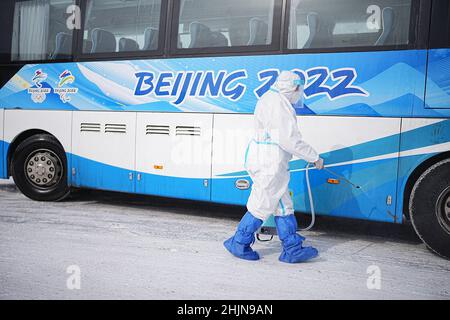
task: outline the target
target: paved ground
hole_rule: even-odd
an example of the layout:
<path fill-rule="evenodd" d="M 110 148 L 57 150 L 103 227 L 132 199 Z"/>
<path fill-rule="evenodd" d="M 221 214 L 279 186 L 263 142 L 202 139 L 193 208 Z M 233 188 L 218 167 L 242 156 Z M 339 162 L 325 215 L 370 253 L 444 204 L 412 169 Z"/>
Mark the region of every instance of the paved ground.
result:
<path fill-rule="evenodd" d="M 235 207 L 226 207 L 155 198 L 94 191 L 79 191 L 66 201 L 57 203 L 40 203 L 29 200 L 16 190 L 12 181 L 0 181 L 0 299 L 71 299 L 75 298 L 98 299 L 311 299 L 450 299 L 450 262 L 431 253 L 417 239 L 410 227 L 319 217 L 315 231 L 305 233 L 309 243 L 317 247 L 322 254 L 314 262 L 298 265 L 281 264 L 277 259 L 280 249 L 278 240 L 254 245 L 263 257 L 259 262 L 241 261 L 230 256 L 222 247 L 222 241 L 231 235 L 243 209 Z M 67 282 L 76 288 L 79 270 L 80 289 L 68 289 Z"/>

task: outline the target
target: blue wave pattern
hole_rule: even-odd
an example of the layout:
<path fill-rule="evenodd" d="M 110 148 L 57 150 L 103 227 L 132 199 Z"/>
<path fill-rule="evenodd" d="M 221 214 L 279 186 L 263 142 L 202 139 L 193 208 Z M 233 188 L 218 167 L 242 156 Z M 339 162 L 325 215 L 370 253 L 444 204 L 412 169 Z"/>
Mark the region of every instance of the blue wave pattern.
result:
<path fill-rule="evenodd" d="M 450 114 L 443 108 L 431 109 L 449 102 L 449 85 L 447 80 L 433 72 L 428 80 L 430 106 L 424 100 L 427 50 L 409 50 L 405 51 L 316 54 L 201 58 L 191 58 L 70 63 L 26 65 L 0 90 L 0 108 L 78 110 L 112 110 L 174 112 L 252 113 L 258 97 L 268 89 L 278 71 L 285 69 L 296 70 L 306 81 L 305 91 L 307 95 L 304 106 L 297 108 L 298 114 L 350 115 L 404 117 L 425 115 L 437 117 Z M 76 80 L 66 87 L 79 89 L 77 93 L 70 94 L 70 102 L 64 103 L 57 94 L 51 91 L 42 103 L 34 103 L 27 88 L 37 88 L 32 80 L 38 69 L 48 75 L 42 85 L 52 89 L 57 88 L 62 73 L 68 69 Z M 448 50 L 430 54 L 430 70 L 450 69 L 450 54 Z M 211 72 L 209 87 L 201 92 L 202 85 L 207 86 L 200 76 Z M 137 86 L 140 78 L 136 75 L 143 72 L 153 77 L 142 78 L 141 86 Z M 174 103 L 179 95 L 186 95 L 182 102 Z M 191 83 L 186 85 L 187 73 L 191 73 Z M 225 72 L 225 77 L 220 79 L 221 72 Z M 176 78 L 181 72 L 185 77 Z M 173 75 L 162 79 L 166 74 Z M 140 90 L 145 94 L 137 95 Z M 214 77 L 220 78 L 214 83 Z M 241 76 L 233 79 L 240 72 Z M 146 89 L 152 89 L 147 94 Z"/>

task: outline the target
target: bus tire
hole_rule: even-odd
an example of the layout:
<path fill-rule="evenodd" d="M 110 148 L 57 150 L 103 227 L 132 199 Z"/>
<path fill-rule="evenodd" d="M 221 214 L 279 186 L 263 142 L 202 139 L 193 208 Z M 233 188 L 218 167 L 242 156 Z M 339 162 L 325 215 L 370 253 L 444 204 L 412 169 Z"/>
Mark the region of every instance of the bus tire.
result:
<path fill-rule="evenodd" d="M 63 148 L 56 138 L 48 134 L 37 134 L 26 139 L 19 145 L 13 155 L 11 166 L 12 173 L 15 184 L 24 195 L 31 199 L 39 201 L 58 201 L 67 197 L 70 192 L 67 179 L 67 161 L 65 152 Z"/>
<path fill-rule="evenodd" d="M 412 190 L 409 202 L 409 208 L 412 224 L 417 234 L 427 247 L 439 255 L 444 257 L 450 259 L 450 158 L 437 163 L 424 172 L 416 182 Z"/>

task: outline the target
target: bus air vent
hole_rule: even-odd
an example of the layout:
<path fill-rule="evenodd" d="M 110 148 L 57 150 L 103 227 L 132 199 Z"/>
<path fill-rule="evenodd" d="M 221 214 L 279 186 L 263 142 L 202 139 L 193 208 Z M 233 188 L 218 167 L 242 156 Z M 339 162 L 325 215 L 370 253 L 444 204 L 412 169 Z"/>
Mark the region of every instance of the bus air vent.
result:
<path fill-rule="evenodd" d="M 170 130 L 169 126 L 163 125 L 147 125 L 146 128 L 146 135 L 168 135 L 170 134 Z"/>
<path fill-rule="evenodd" d="M 200 136 L 201 134 L 201 129 L 200 127 L 188 126 L 177 126 L 176 129 L 176 135 L 179 136 Z"/>
<path fill-rule="evenodd" d="M 126 133 L 126 124 L 105 124 L 105 133 Z"/>
<path fill-rule="evenodd" d="M 101 127 L 99 123 L 81 123 L 80 126 L 80 131 L 83 132 L 99 132 L 101 131 Z"/>

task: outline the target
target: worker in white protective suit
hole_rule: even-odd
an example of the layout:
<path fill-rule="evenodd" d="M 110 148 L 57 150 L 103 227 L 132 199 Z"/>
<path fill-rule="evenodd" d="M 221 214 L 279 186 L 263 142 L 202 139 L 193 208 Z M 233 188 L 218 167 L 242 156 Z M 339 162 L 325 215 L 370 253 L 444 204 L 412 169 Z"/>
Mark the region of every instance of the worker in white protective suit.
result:
<path fill-rule="evenodd" d="M 318 252 L 315 248 L 302 246 L 304 238 L 297 233 L 297 223 L 294 213 L 293 203 L 288 188 L 290 178 L 289 161 L 295 156 L 314 164 L 317 169 L 323 169 L 323 161 L 312 147 L 303 140 L 297 124 L 296 112 L 293 106 L 303 98 L 303 86 L 298 75 L 289 71 L 282 71 L 276 82 L 268 92 L 262 96 L 256 106 L 254 114 L 255 134 L 248 146 L 245 157 L 245 167 L 253 182 L 251 193 L 247 203 L 248 211 L 241 220 L 234 236 L 224 242 L 226 249 L 235 256 L 247 260 L 259 260 L 259 254 L 250 248 L 255 239 L 254 233 L 258 230 L 265 220 L 274 214 L 277 232 L 284 248 L 278 260 L 289 263 L 296 263 L 305 261 L 317 256 Z"/>

